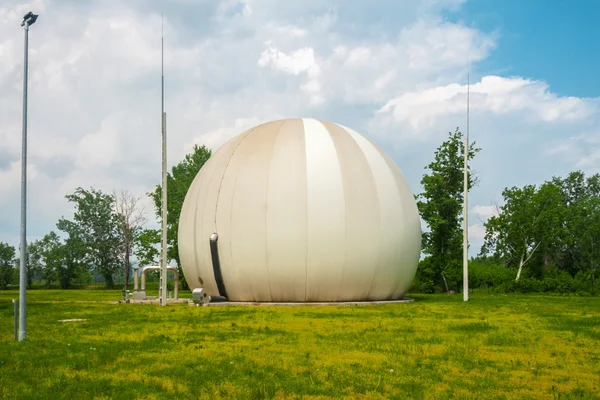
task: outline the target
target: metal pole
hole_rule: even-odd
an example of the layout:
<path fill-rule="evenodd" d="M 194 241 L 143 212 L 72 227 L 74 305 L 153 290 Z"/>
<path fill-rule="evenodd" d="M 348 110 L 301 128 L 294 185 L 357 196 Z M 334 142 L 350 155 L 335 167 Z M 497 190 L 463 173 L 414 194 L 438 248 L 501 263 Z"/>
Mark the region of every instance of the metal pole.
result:
<path fill-rule="evenodd" d="M 162 234 L 161 258 L 160 289 L 160 304 L 165 307 L 167 300 L 167 242 L 167 191 L 166 158 L 166 113 L 163 112 L 163 141 L 162 150 L 163 154 L 162 161 L 162 196 L 161 200 Z"/>
<path fill-rule="evenodd" d="M 22 128 L 22 158 L 21 191 L 21 216 L 20 239 L 20 267 L 19 290 L 19 327 L 18 340 L 21 341 L 26 338 L 26 289 L 27 281 L 26 270 L 27 254 L 26 231 L 26 187 L 27 173 L 26 169 L 27 165 L 27 101 L 28 79 L 28 41 L 29 23 L 24 23 L 24 67 L 23 90 L 23 105 Z"/>
<path fill-rule="evenodd" d="M 174 299 L 177 300 L 178 300 L 178 296 L 179 280 L 178 272 L 176 269 L 174 272 Z"/>
<path fill-rule="evenodd" d="M 162 187 L 161 210 L 162 228 L 161 263 L 160 284 L 159 297 L 161 306 L 165 306 L 167 302 L 167 174 L 166 170 L 167 166 L 166 128 L 166 114 L 164 111 L 164 35 L 161 35 L 161 108 L 162 130 Z"/>
<path fill-rule="evenodd" d="M 14 341 L 18 341 L 18 324 L 19 306 L 19 302 L 16 298 L 11 301 L 13 302 L 14 314 Z"/>
<path fill-rule="evenodd" d="M 142 268 L 140 272 L 141 276 L 141 291 L 144 292 L 146 291 L 146 273 L 145 268 Z"/>
<path fill-rule="evenodd" d="M 138 274 L 138 269 L 140 268 L 134 268 L 134 274 L 133 272 L 134 278 L 134 292 L 137 292 L 139 288 L 139 286 L 138 281 L 139 283 Z"/>
<path fill-rule="evenodd" d="M 463 242 L 463 300 L 468 302 L 469 298 L 468 271 L 468 169 L 469 135 L 469 113 L 470 79 L 470 73 L 468 74 L 467 93 L 467 129 L 464 147 L 464 207 L 463 211 L 464 215 L 464 224 L 463 229 L 464 233 Z"/>

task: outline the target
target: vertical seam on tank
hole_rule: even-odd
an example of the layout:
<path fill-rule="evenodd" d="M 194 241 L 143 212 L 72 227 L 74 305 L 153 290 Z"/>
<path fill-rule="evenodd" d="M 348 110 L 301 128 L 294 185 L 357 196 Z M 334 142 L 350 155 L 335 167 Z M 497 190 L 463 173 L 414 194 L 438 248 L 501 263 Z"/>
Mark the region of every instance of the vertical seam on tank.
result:
<path fill-rule="evenodd" d="M 375 187 L 376 195 L 376 200 L 378 209 L 379 219 L 379 231 L 380 237 L 378 241 L 377 240 L 378 245 L 381 246 L 382 217 L 381 194 L 378 189 L 377 182 L 373 169 L 373 167 L 367 158 L 367 164 Z M 381 247 L 380 247 L 376 253 L 375 265 L 373 277 L 365 300 L 369 300 L 374 288 L 375 281 L 378 274 L 380 265 L 380 261 Z"/>
<path fill-rule="evenodd" d="M 309 223 L 308 206 L 308 171 L 307 152 L 306 127 L 304 122 L 304 118 L 302 118 L 302 131 L 304 139 L 304 151 L 305 173 L 305 180 L 306 178 L 305 187 L 305 206 L 306 210 L 305 227 L 305 281 L 304 302 L 308 301 L 307 295 L 308 277 L 308 227 Z"/>
<path fill-rule="evenodd" d="M 232 233 L 231 235 L 232 229 L 232 218 L 231 218 L 233 210 L 234 201 L 235 197 L 235 193 L 237 181 L 239 174 L 239 169 L 235 174 L 233 178 L 232 186 L 233 188 L 231 202 L 229 212 L 229 233 L 230 231 L 229 240 L 229 256 L 230 260 L 233 260 L 233 248 Z"/>
<path fill-rule="evenodd" d="M 347 252 L 348 234 L 348 228 L 347 217 L 348 219 L 347 205 L 346 186 L 344 183 L 344 173 L 342 170 L 342 166 L 341 159 L 339 155 L 340 151 L 332 135 L 332 133 L 327 127 L 323 121 L 319 121 L 325 128 L 329 134 L 330 139 L 333 145 L 335 151 L 335 155 L 338 163 L 340 174 L 340 180 L 342 187 L 342 193 L 344 201 L 344 247 L 344 260 L 342 264 L 342 268 L 341 272 L 340 281 L 337 291 L 336 290 L 334 301 L 339 299 L 342 291 L 342 287 L 344 280 L 344 276 L 346 271 L 348 256 Z M 350 134 L 346 132 L 346 130 L 342 128 L 346 133 L 350 136 Z"/>
<path fill-rule="evenodd" d="M 264 246 L 265 254 L 265 265 L 267 273 L 267 285 L 269 297 L 270 301 L 272 301 L 271 284 L 271 277 L 269 269 L 268 250 L 268 214 L 269 208 L 268 204 L 271 169 L 275 152 L 275 148 L 277 141 L 277 139 L 281 133 L 283 126 L 287 123 L 284 120 L 279 127 L 273 141 L 273 146 L 271 150 L 271 156 L 269 162 L 269 167 L 267 170 L 267 180 L 265 198 L 265 248 Z"/>
<path fill-rule="evenodd" d="M 385 154 L 378 146 L 374 145 L 381 155 L 389 169 L 393 177 L 396 188 L 400 195 L 401 203 L 401 207 L 399 207 L 399 211 L 401 215 L 400 221 L 401 219 L 406 226 L 405 212 L 406 204 L 402 200 L 402 190 L 391 166 L 390 167 L 390 162 L 393 166 L 394 162 L 389 155 Z M 401 285 L 405 285 L 405 283 L 398 281 L 389 293 L 388 297 L 392 297 Z M 399 264 L 406 265 L 406 251 L 401 256 L 399 260 Z M 398 168 L 401 177 L 405 182 L 412 196 L 412 192 L 408 186 L 408 185 L 401 170 Z M 417 207 L 417 214 L 420 221 L 420 215 Z M 405 295 L 403 294 L 396 298 L 401 298 Z M 408 287 L 405 289 L 408 290 Z"/>
<path fill-rule="evenodd" d="M 199 206 L 198 201 L 199 195 L 203 187 L 200 181 L 200 183 L 192 194 L 193 204 L 194 204 L 193 225 L 194 261 L 194 265 L 196 265 L 196 273 L 197 277 L 201 278 L 203 282 L 202 287 L 206 289 L 206 284 L 200 275 L 200 272 L 197 266 L 204 264 L 205 259 L 204 258 L 201 263 L 198 256 L 198 248 L 205 245 L 204 239 L 201 239 L 201 245 L 198 245 L 198 241 L 199 233 L 197 227 L 204 227 L 204 222 L 205 208 L 203 207 L 200 214 L 200 223 L 198 223 Z M 212 152 L 209 160 L 214 159 L 216 154 Z M 217 165 L 220 159 L 212 161 Z M 210 183 L 210 179 L 205 186 L 208 188 Z M 197 175 L 198 177 L 201 172 L 203 166 Z M 193 283 L 198 285 L 198 281 Z M 205 165 L 209 162 L 208 160 L 204 165 Z M 193 185 L 196 178 L 194 178 Z M 214 276 L 214 270 L 213 272 L 213 278 Z M 212 268 L 210 268 L 211 272 Z"/>
<path fill-rule="evenodd" d="M 258 126 L 248 131 L 244 137 L 235 147 L 228 159 L 222 174 L 218 189 L 217 194 L 215 201 L 215 207 L 213 225 L 214 229 L 212 231 L 218 233 L 216 224 L 220 193 L 224 179 L 228 169 L 230 163 L 237 150 L 241 144 L 245 141 L 252 132 L 258 128 Z M 230 244 L 229 248 L 230 252 L 230 260 L 232 259 L 231 240 L 231 233 L 229 236 Z M 223 272 L 221 272 L 222 281 L 224 282 Z M 235 191 L 235 184 L 234 186 L 234 193 Z M 216 275 L 215 277 L 215 284 L 216 282 Z M 231 217 L 230 220 L 231 225 Z"/>
<path fill-rule="evenodd" d="M 199 284 L 198 277 L 202 279 L 198 270 L 198 264 L 199 266 L 198 257 L 198 242 L 197 240 L 198 232 L 197 226 L 203 227 L 202 223 L 198 224 L 197 222 L 198 216 L 198 209 L 199 207 L 197 199 L 198 192 L 200 192 L 201 186 L 201 182 L 199 182 L 198 187 L 194 193 L 192 197 L 194 206 L 193 223 L 193 233 L 194 255 L 194 263 L 197 277 L 196 278 L 197 282 L 193 282 L 194 285 Z M 205 284 L 200 285 L 205 289 Z M 185 198 L 184 203 L 185 205 Z"/>
<path fill-rule="evenodd" d="M 214 232 L 218 231 L 217 230 L 216 222 L 220 193 L 224 178 L 227 172 L 227 170 L 232 159 L 240 145 L 246 140 L 251 133 L 255 131 L 259 127 L 254 127 L 256 128 L 252 128 L 238 144 L 232 152 L 227 162 L 222 175 L 219 185 L 217 193 L 215 205 L 214 220 L 213 227 L 214 225 Z"/>
<path fill-rule="evenodd" d="M 366 156 L 364 151 L 358 142 L 354 137 L 348 130 L 349 128 L 344 127 L 338 124 L 336 124 L 344 130 L 356 144 L 364 157 L 367 165 L 368 165 L 370 174 L 374 185 L 377 197 L 376 201 L 378 209 L 380 230 L 381 233 L 381 218 L 382 218 L 380 197 L 372 164 L 371 164 Z M 372 280 L 367 293 L 365 300 L 368 300 L 371 295 L 375 281 L 379 269 L 378 267 L 379 265 L 378 260 L 379 260 L 381 251 L 377 251 L 376 254 L 375 267 Z M 379 151 L 373 143 L 365 137 L 366 141 L 381 155 Z"/>
<path fill-rule="evenodd" d="M 382 158 L 386 165 L 393 179 L 396 190 L 399 194 L 399 198 L 402 199 L 401 190 L 391 166 L 390 165 L 390 161 L 393 165 L 393 160 L 381 149 L 373 142 L 369 139 L 365 137 L 365 138 L 375 149 Z M 397 282 L 386 296 L 386 297 L 391 298 L 396 291 L 400 283 Z M 401 169 L 399 174 L 404 178 Z M 405 255 L 402 253 L 402 259 L 405 259 Z M 400 207 L 401 212 L 403 213 L 403 209 Z"/>

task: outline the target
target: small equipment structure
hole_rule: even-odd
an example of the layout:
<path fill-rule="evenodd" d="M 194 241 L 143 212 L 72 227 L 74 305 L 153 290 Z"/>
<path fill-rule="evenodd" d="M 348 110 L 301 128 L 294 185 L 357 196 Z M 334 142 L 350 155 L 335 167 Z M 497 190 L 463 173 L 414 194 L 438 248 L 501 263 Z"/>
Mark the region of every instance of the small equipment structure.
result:
<path fill-rule="evenodd" d="M 157 300 L 157 296 L 147 296 L 146 289 L 146 275 L 147 271 L 160 271 L 162 266 L 146 266 L 141 268 L 134 268 L 134 292 L 130 295 L 132 296 L 131 300 L 132 302 L 139 301 L 148 301 Z M 172 266 L 167 266 L 167 270 L 173 272 L 174 278 L 174 293 L 173 300 L 178 300 L 179 280 L 179 274 L 177 268 Z M 138 284 L 141 280 L 141 289 Z"/>

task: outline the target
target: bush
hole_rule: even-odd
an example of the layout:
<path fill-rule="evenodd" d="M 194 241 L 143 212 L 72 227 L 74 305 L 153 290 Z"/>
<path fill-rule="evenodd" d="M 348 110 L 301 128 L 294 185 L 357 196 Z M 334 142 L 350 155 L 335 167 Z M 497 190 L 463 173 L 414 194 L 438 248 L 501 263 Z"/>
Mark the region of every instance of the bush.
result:
<path fill-rule="evenodd" d="M 92 283 L 93 281 L 93 276 L 90 270 L 86 268 L 80 268 L 76 271 L 75 275 L 72 280 L 72 284 L 75 285 L 88 285 Z"/>
<path fill-rule="evenodd" d="M 542 287 L 544 292 L 555 292 L 557 291 L 558 283 L 558 279 L 556 278 L 551 277 L 547 277 L 543 279 L 542 283 Z"/>
<path fill-rule="evenodd" d="M 573 293 L 575 287 L 573 279 L 570 274 L 565 271 L 562 271 L 559 277 L 557 284 L 556 291 L 562 295 L 562 294 L 569 293 Z"/>
<path fill-rule="evenodd" d="M 14 269 L 11 264 L 5 263 L 0 263 L 0 290 L 4 290 L 8 288 L 8 286 L 12 283 L 13 279 L 13 275 Z"/>
<path fill-rule="evenodd" d="M 515 286 L 515 290 L 520 293 L 538 293 L 544 291 L 543 282 L 537 279 L 533 278 L 523 278 L 517 281 Z"/>
<path fill-rule="evenodd" d="M 566 270 L 559 270 L 554 264 L 543 270 L 542 280 L 538 277 L 539 273 L 530 268 L 524 268 L 519 281 L 515 281 L 517 270 L 513 268 L 508 268 L 494 260 L 477 259 L 469 261 L 469 284 L 472 289 L 479 288 L 498 293 L 551 293 L 568 294 L 575 293 L 582 296 L 594 293 L 590 276 L 580 271 L 574 278 Z M 420 262 L 416 277 L 410 290 L 411 292 L 432 293 L 445 290 L 441 276 L 435 276 L 436 269 L 429 256 Z M 446 268 L 444 274 L 448 282 L 449 289 L 458 291 L 462 282 L 462 265 L 454 261 Z"/>
<path fill-rule="evenodd" d="M 432 264 L 430 256 L 420 261 L 418 266 L 417 271 L 415 278 L 411 287 L 411 291 L 423 293 L 435 293 L 436 289 L 435 280 L 434 282 L 435 275 L 435 271 Z"/>
<path fill-rule="evenodd" d="M 515 271 L 511 269 L 507 268 L 500 264 L 492 264 L 475 261 L 472 261 L 469 265 L 469 282 L 471 287 L 476 288 L 497 288 L 502 285 L 514 282 Z"/>

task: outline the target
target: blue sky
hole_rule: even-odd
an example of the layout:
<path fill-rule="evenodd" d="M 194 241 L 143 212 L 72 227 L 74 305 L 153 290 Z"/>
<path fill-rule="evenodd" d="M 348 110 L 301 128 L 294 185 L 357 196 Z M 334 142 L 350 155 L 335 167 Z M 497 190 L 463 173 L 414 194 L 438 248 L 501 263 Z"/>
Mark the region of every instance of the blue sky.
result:
<path fill-rule="evenodd" d="M 555 93 L 562 95 L 586 97 L 597 97 L 600 93 L 600 83 L 597 66 L 600 62 L 600 25 L 597 20 L 600 13 L 600 2 L 593 0 L 566 1 L 554 0 L 547 1 L 539 0 L 520 1 L 516 0 L 472 0 L 458 11 L 448 15 L 449 20 L 463 20 L 469 25 L 485 31 L 499 30 L 498 47 L 489 57 L 476 68 L 478 73 L 490 73 L 496 71 L 504 75 L 513 75 L 524 76 L 548 82 Z"/>
<path fill-rule="evenodd" d="M 215 149 L 237 134 L 257 124 L 282 117 L 315 117 L 336 122 L 365 134 L 381 146 L 401 168 L 414 192 L 420 192 L 420 179 L 435 150 L 451 130 L 465 127 L 467 69 L 467 51 L 471 59 L 471 134 L 482 149 L 472 164 L 481 181 L 471 192 L 469 209 L 471 254 L 477 254 L 485 233 L 483 223 L 491 216 L 505 186 L 535 184 L 579 168 L 587 174 L 600 172 L 600 83 L 596 76 L 599 54 L 600 29 L 593 19 L 600 12 L 600 3 L 589 0 L 576 1 L 406 0 L 400 1 L 300 0 L 169 0 L 164 10 L 165 43 L 166 107 L 169 117 L 169 165 L 178 162 L 196 143 Z M 30 10 L 41 14 L 30 35 L 29 204 L 28 232 L 32 241 L 55 229 L 56 220 L 73 212 L 63 196 L 80 186 L 110 191 L 126 189 L 143 198 L 150 226 L 156 226 L 152 204 L 145 195 L 160 179 L 160 54 L 161 0 L 30 0 L 6 0 L 0 3 L 0 146 L 0 241 L 18 244 L 19 227 L 22 42 L 21 17 Z"/>

